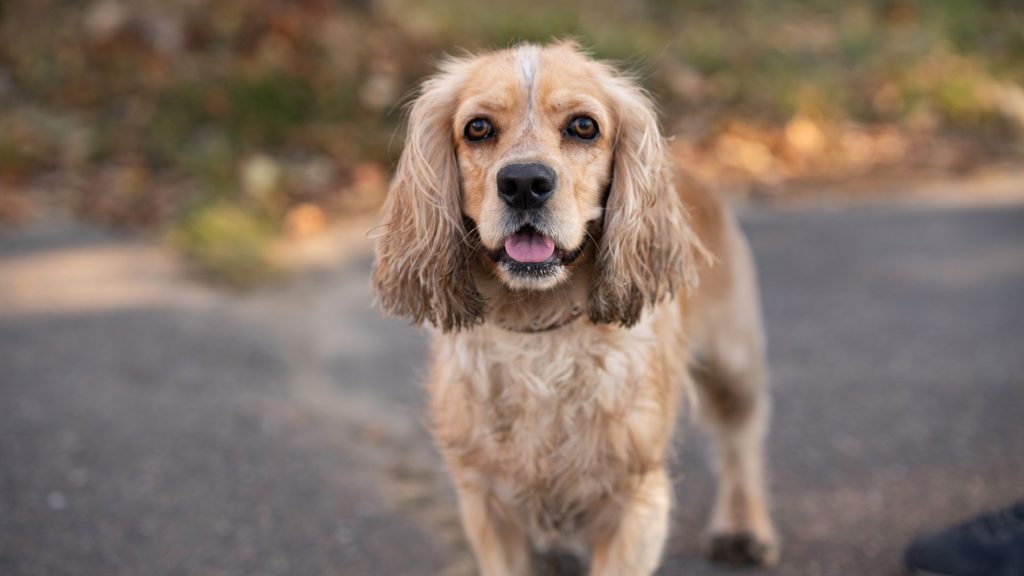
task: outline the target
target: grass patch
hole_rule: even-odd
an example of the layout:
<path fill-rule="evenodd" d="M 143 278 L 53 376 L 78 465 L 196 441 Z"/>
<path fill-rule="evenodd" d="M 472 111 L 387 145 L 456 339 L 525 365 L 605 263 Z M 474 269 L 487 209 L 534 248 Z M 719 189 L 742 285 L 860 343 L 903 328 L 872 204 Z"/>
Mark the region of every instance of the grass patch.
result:
<path fill-rule="evenodd" d="M 238 205 L 226 202 L 217 202 L 193 210 L 183 218 L 172 236 L 174 244 L 183 252 L 202 274 L 215 281 L 234 287 L 248 287 L 273 277 L 278 270 L 271 255 L 271 248 L 277 231 L 266 219 L 245 210 Z"/>

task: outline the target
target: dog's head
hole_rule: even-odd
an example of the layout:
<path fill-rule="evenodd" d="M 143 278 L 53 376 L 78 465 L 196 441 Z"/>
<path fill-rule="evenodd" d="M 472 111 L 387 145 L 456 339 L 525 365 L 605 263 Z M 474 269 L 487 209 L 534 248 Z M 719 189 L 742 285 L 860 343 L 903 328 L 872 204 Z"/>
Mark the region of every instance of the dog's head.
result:
<path fill-rule="evenodd" d="M 587 58 L 571 42 L 544 47 L 523 45 L 504 51 L 445 62 L 439 74 L 425 82 L 409 116 L 408 136 L 385 208 L 385 223 L 378 245 L 374 284 L 383 308 L 390 313 L 432 323 L 445 331 L 470 326 L 481 320 L 487 308 L 469 270 L 480 261 L 509 290 L 546 291 L 574 277 L 583 253 L 593 258 L 588 285 L 588 315 L 593 322 L 635 324 L 645 306 L 669 296 L 694 277 L 690 260 L 693 236 L 671 178 L 671 172 L 653 104 L 643 91 L 608 65 Z"/>

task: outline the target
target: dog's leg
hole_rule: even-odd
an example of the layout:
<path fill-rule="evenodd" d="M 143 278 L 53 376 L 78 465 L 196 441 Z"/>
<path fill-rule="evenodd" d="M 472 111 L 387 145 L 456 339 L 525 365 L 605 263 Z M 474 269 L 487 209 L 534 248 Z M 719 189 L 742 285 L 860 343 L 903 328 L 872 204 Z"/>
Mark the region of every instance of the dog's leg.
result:
<path fill-rule="evenodd" d="M 758 330 L 745 330 L 717 343 L 711 355 L 698 356 L 693 372 L 697 381 L 702 422 L 714 441 L 717 459 L 718 491 L 709 526 L 710 552 L 712 560 L 733 564 L 773 565 L 778 559 L 778 543 L 769 515 L 764 476 L 764 442 L 769 411 L 769 399 L 765 385 L 763 353 Z"/>
<path fill-rule="evenodd" d="M 672 498 L 671 485 L 666 471 L 662 469 L 648 473 L 643 477 L 623 504 L 616 522 L 605 533 L 598 537 L 593 546 L 593 563 L 590 576 L 649 576 L 658 567 L 669 528 L 669 514 Z"/>
<path fill-rule="evenodd" d="M 474 552 L 482 576 L 529 576 L 531 568 L 531 559 L 529 546 L 525 535 L 521 529 L 512 522 L 500 517 L 491 510 L 481 489 L 475 485 L 462 483 L 458 488 L 459 505 L 464 531 Z"/>

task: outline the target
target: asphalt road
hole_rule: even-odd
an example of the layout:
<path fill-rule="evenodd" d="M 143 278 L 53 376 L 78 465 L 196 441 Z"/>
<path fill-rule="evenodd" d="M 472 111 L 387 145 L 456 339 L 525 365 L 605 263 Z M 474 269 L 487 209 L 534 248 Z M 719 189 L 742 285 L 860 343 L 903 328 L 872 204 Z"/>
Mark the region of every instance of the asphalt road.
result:
<path fill-rule="evenodd" d="M 366 256 L 246 295 L 214 290 L 185 279 L 175 261 L 149 243 L 58 220 L 47 220 L 21 230 L 0 231 L 0 575 L 383 575 L 470 574 L 472 565 L 460 535 L 450 490 L 423 428 L 423 394 L 417 383 L 427 350 L 422 334 L 399 320 L 382 320 L 369 303 Z M 913 533 L 1024 497 L 1024 207 L 993 209 L 863 209 L 841 212 L 750 212 L 742 220 L 752 239 L 762 280 L 775 406 L 770 445 L 772 492 L 785 551 L 776 575 L 897 576 L 902 548 Z M 710 565 L 700 557 L 698 540 L 714 491 L 704 441 L 686 425 L 676 461 L 677 507 L 663 574 L 715 575 L 733 573 Z"/>

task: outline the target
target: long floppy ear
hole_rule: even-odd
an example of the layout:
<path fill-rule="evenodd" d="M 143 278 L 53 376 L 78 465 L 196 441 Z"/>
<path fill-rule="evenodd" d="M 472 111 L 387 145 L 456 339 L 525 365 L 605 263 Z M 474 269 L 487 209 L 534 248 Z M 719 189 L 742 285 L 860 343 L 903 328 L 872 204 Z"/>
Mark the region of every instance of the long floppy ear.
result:
<path fill-rule="evenodd" d="M 695 251 L 702 251 L 674 185 L 672 171 L 653 104 L 648 96 L 630 80 L 605 68 L 605 88 L 613 103 L 617 123 L 612 181 L 606 204 L 602 234 L 597 251 L 597 269 L 589 290 L 588 313 L 591 321 L 632 326 L 639 320 L 645 307 L 671 297 L 679 290 L 695 285 L 697 276 L 693 260 Z"/>
<path fill-rule="evenodd" d="M 372 280 L 380 305 L 390 315 L 411 317 L 417 324 L 426 321 L 445 331 L 471 326 L 482 320 L 485 309 L 483 300 L 470 276 L 466 232 L 462 219 L 459 176 L 454 149 L 452 122 L 463 63 L 452 61 L 443 66 L 441 73 L 425 82 L 409 113 L 407 138 L 384 208 L 383 227 L 376 246 L 376 262 Z"/>

